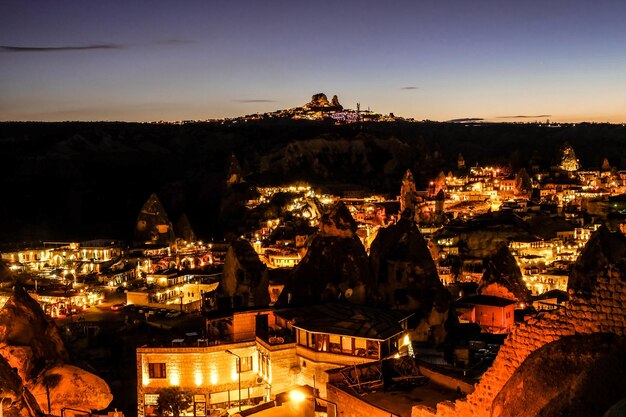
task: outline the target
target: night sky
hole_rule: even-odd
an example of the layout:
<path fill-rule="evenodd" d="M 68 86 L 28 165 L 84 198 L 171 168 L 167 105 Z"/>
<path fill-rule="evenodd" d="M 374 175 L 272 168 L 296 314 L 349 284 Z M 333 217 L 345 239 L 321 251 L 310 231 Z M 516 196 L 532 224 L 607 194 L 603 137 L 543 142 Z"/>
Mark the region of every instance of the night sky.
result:
<path fill-rule="evenodd" d="M 306 103 L 314 93 L 337 94 L 344 107 L 355 108 L 357 102 L 376 111 L 421 119 L 444 120 L 473 117 L 491 120 L 626 121 L 626 1 L 555 0 L 549 1 L 412 0 L 408 1 L 221 1 L 217 0 L 185 1 L 128 0 L 122 1 L 49 1 L 3 0 L 0 4 L 0 120 L 120 120 L 135 121 L 201 119 L 234 116 L 294 107 Z"/>

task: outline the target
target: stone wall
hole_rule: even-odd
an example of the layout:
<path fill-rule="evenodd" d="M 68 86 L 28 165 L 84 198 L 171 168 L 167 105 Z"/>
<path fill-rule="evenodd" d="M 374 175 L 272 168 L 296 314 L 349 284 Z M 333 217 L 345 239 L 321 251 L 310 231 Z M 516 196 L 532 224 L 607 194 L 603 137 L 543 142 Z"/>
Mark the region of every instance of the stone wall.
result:
<path fill-rule="evenodd" d="M 420 363 L 419 366 L 420 373 L 436 384 L 452 390 L 460 389 L 463 393 L 472 393 L 475 389 L 474 385 L 469 382 L 470 379 L 466 377 L 461 378 L 446 374 L 437 370 L 436 367 L 430 366 L 426 364 Z"/>
<path fill-rule="evenodd" d="M 287 391 L 297 384 L 303 385 L 305 382 L 301 380 L 299 369 L 299 360 L 295 353 L 295 343 L 289 343 L 278 345 L 271 345 L 262 340 L 257 337 L 257 349 L 261 354 L 270 358 L 271 364 L 270 374 L 266 375 L 258 374 L 271 384 L 271 395 L 273 398 L 276 394 Z"/>
<path fill-rule="evenodd" d="M 493 364 L 475 387 L 475 391 L 464 399 L 453 402 L 448 401 L 438 404 L 436 410 L 419 405 L 413 407 L 412 417 L 490 417 L 493 401 L 504 385 L 529 354 L 548 343 L 570 335 L 609 332 L 621 335 L 625 335 L 626 285 L 617 270 L 610 270 L 606 276 L 598 278 L 596 289 L 588 299 L 574 296 L 566 308 L 551 312 L 543 312 L 516 325 L 506 340 Z"/>

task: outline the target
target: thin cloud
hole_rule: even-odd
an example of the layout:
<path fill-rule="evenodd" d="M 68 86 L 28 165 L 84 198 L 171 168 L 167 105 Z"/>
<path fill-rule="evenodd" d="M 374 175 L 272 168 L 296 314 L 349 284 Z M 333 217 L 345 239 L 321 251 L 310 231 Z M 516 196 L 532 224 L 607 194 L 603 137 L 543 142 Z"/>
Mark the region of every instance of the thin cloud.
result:
<path fill-rule="evenodd" d="M 448 120 L 447 122 L 454 123 L 473 122 L 482 121 L 486 120 L 483 118 L 479 118 L 476 117 L 472 118 L 460 118 Z"/>
<path fill-rule="evenodd" d="M 419 88 L 415 86 L 407 86 L 405 87 L 401 87 L 401 90 L 416 90 Z"/>
<path fill-rule="evenodd" d="M 517 119 L 534 118 L 538 118 L 551 117 L 551 115 L 547 114 L 543 114 L 539 115 L 525 115 L 505 116 L 499 116 L 496 118 L 503 119 Z"/>
<path fill-rule="evenodd" d="M 182 39 L 164 39 L 162 40 L 158 40 L 154 42 L 154 44 L 159 45 L 183 45 L 195 43 L 194 41 Z"/>
<path fill-rule="evenodd" d="M 0 52 L 9 53 L 43 52 L 64 52 L 77 51 L 100 50 L 114 50 L 123 49 L 125 46 L 118 44 L 94 44 L 90 45 L 74 45 L 51 47 L 28 47 L 5 45 L 0 45 Z"/>
<path fill-rule="evenodd" d="M 234 100 L 235 102 L 242 103 L 272 103 L 276 102 L 276 100 L 266 99 L 243 99 L 239 100 Z"/>

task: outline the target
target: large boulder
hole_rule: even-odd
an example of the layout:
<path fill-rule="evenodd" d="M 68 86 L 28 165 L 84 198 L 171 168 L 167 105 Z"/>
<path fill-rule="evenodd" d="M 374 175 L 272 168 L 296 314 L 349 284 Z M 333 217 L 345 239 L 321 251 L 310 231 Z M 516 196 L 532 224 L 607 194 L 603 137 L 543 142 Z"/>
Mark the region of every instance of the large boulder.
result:
<path fill-rule="evenodd" d="M 492 404 L 491 417 L 558 417 L 562 416 L 577 417 L 600 417 L 614 404 L 626 396 L 626 338 L 612 334 L 590 334 L 565 337 L 542 347 L 529 355 L 500 391 Z"/>
<path fill-rule="evenodd" d="M 72 365 L 63 364 L 54 367 L 41 373 L 31 386 L 30 390 L 42 410 L 47 410 L 48 390 L 50 397 L 51 414 L 61 415 L 61 409 L 68 407 L 88 411 L 105 409 L 112 402 L 113 397 L 106 382 L 97 376 Z"/>

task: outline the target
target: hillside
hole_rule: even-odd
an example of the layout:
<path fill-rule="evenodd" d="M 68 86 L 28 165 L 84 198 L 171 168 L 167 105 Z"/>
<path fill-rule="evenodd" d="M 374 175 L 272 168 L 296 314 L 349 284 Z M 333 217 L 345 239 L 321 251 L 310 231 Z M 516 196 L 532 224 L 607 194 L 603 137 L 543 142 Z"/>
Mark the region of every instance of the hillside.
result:
<path fill-rule="evenodd" d="M 185 212 L 200 237 L 217 236 L 225 231 L 219 225 L 237 223 L 221 221 L 219 204 L 225 193 L 225 172 L 231 152 L 236 154 L 248 182 L 269 183 L 302 180 L 324 185 L 335 192 L 351 187 L 360 186 L 383 193 L 397 194 L 403 173 L 410 167 L 420 188 L 439 172 L 455 169 L 458 154 L 462 153 L 467 163 L 512 165 L 513 169 L 535 163 L 546 167 L 555 162 L 556 151 L 567 141 L 575 148 L 583 166 L 599 166 L 606 155 L 613 166 L 626 167 L 626 153 L 623 144 L 626 128 L 620 125 L 585 124 L 550 127 L 538 125 L 496 124 L 472 125 L 426 122 L 419 123 L 395 122 L 335 125 L 331 122 L 281 119 L 254 121 L 172 124 L 107 123 L 0 123 L 0 185 L 3 197 L 0 201 L 0 241 L 60 239 L 83 239 L 97 237 L 130 238 L 139 209 L 153 192 L 157 193 L 171 218 L 176 219 Z"/>

